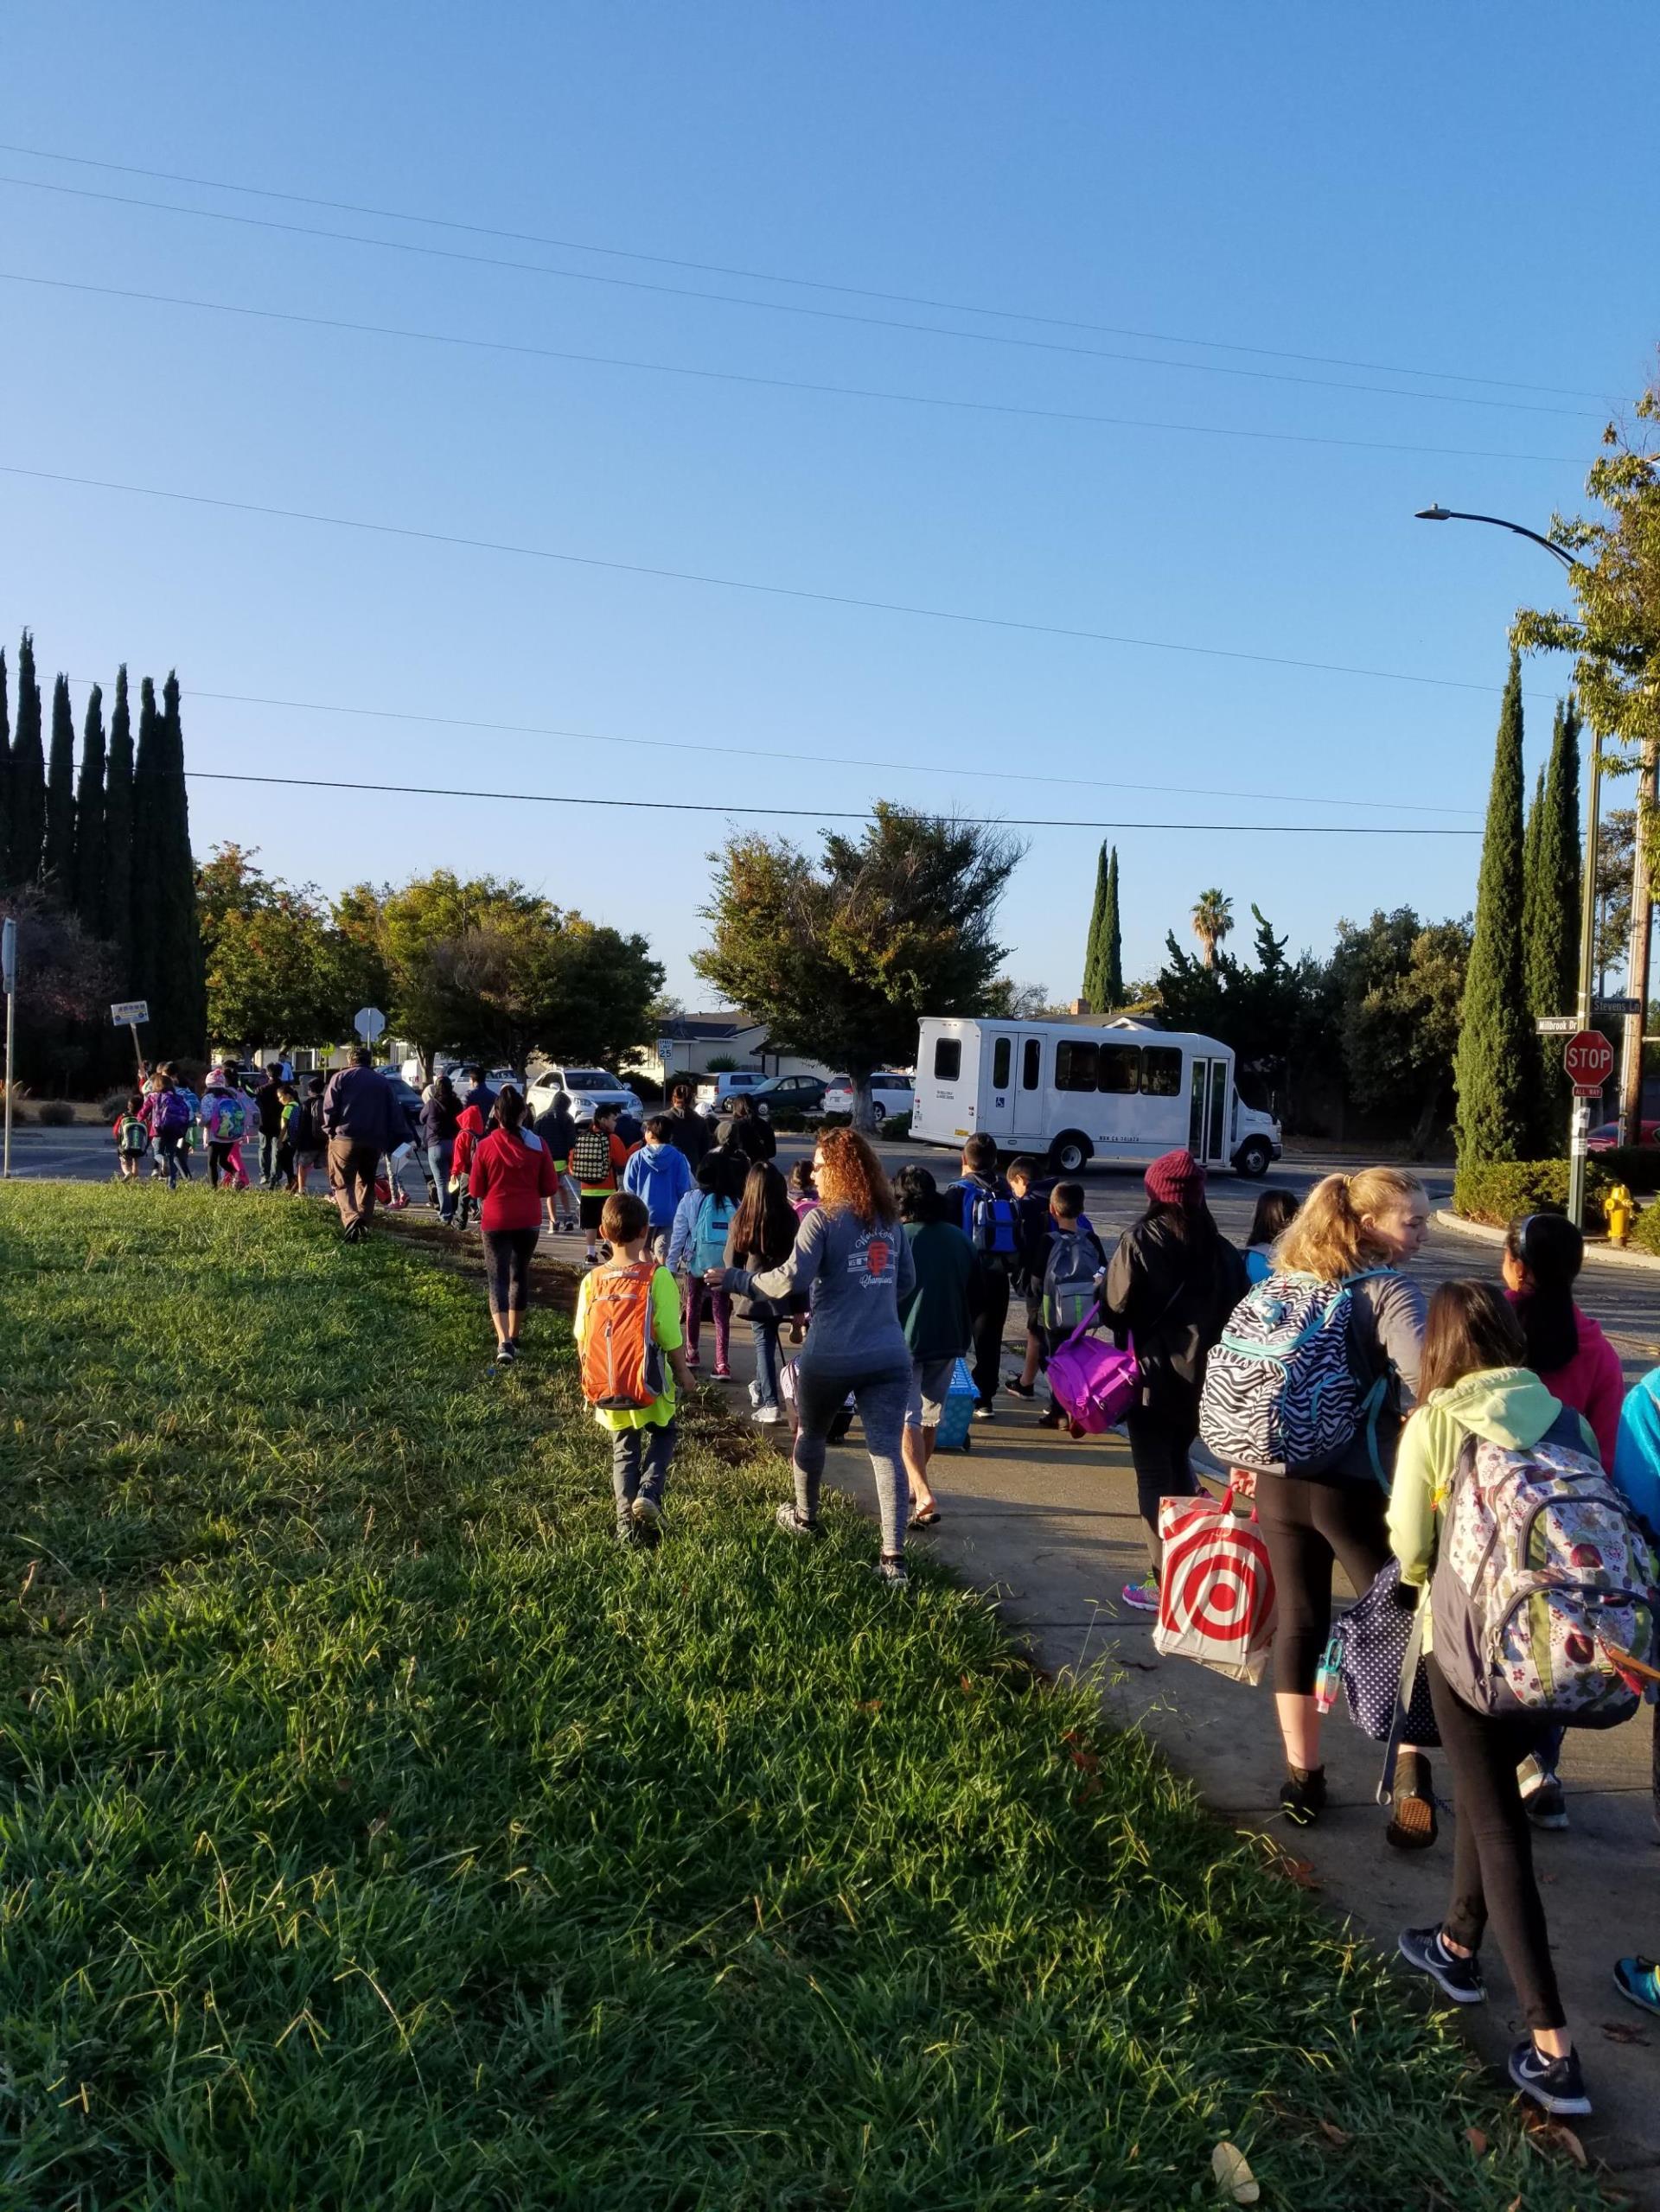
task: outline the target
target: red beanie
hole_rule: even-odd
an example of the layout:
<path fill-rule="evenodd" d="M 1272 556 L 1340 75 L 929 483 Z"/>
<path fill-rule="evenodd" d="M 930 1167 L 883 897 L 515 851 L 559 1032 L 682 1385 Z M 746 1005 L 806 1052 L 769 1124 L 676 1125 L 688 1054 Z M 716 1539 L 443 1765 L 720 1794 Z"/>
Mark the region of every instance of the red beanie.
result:
<path fill-rule="evenodd" d="M 1205 1169 L 1184 1149 L 1177 1149 L 1160 1157 L 1146 1169 L 1144 1180 L 1149 1198 L 1157 1203 L 1190 1208 L 1203 1202 L 1206 1182 Z"/>

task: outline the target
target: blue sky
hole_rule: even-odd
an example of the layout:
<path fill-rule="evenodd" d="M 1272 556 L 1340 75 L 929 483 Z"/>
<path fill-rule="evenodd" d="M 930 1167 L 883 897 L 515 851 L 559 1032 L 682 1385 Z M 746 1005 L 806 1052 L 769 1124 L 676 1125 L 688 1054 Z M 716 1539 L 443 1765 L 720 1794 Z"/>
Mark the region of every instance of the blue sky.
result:
<path fill-rule="evenodd" d="M 369 335 L 6 281 L 0 287 L 0 462 L 814 591 L 1444 679 L 1424 685 L 856 609 L 0 475 L 0 631 L 33 625 L 46 673 L 180 669 L 193 768 L 839 810 L 876 798 L 1005 816 L 1472 827 L 1484 801 L 1510 611 L 1558 588 L 1546 556 L 1498 532 L 1412 520 L 1430 500 L 1536 522 L 1576 504 L 1601 424 L 1650 374 L 1657 321 L 1639 250 L 1660 214 L 1644 48 L 1648 12 L 1610 5 L 1571 38 L 1559 9 L 876 5 L 393 6 L 11 6 L 6 98 L 0 176 L 444 249 L 419 255 L 0 182 L 0 270 L 19 275 L 710 371 L 1189 427 L 1145 428 L 834 395 Z M 314 794 L 196 781 L 194 841 L 256 845 L 270 870 L 329 888 L 443 865 L 515 875 L 597 919 L 647 933 L 689 1005 L 706 999 L 687 967 L 724 818 Z M 1321 950 L 1339 916 L 1408 902 L 1434 915 L 1472 903 L 1475 839 L 1182 833 L 1119 828 L 1127 969 L 1146 974 L 1210 883 Z M 1098 832 L 1037 830 L 1003 914 L 1013 974 L 1076 990 Z M 559 249 L 76 166 L 48 150 L 573 242 Z M 207 692 L 394 710 L 595 736 L 507 734 L 238 704 Z M 674 267 L 681 260 L 1058 319 L 1014 321 Z M 1561 670 L 1529 670 L 1530 756 L 1542 751 Z M 830 756 L 812 763 L 603 743 L 600 736 Z M 450 255 L 489 255 L 581 275 L 492 267 Z"/>

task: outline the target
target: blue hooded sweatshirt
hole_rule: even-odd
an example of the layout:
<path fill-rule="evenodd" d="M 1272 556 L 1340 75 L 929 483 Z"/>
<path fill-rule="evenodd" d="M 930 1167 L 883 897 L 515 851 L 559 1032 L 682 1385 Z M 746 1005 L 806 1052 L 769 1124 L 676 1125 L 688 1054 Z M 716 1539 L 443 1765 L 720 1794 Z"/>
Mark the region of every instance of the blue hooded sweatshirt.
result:
<path fill-rule="evenodd" d="M 1656 1537 L 1660 1539 L 1660 1367 L 1643 1376 L 1628 1394 L 1621 1415 L 1612 1476 L 1616 1487 Z"/>
<path fill-rule="evenodd" d="M 622 1189 L 642 1198 L 646 1204 L 652 1230 L 666 1230 L 672 1227 L 680 1202 L 693 1187 L 693 1170 L 686 1155 L 671 1144 L 648 1144 L 630 1157 L 623 1173 Z"/>

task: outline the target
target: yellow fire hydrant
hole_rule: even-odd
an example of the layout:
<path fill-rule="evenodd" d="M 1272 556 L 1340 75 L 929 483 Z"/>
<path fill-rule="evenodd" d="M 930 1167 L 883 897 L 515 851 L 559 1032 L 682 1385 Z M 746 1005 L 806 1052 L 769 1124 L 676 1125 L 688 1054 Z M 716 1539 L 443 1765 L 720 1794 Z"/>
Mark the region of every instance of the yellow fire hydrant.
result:
<path fill-rule="evenodd" d="M 1618 1184 L 1608 1192 L 1604 1202 L 1606 1217 L 1611 1242 L 1616 1246 L 1624 1246 L 1627 1242 L 1631 1221 L 1635 1209 L 1631 1192 L 1623 1184 Z"/>

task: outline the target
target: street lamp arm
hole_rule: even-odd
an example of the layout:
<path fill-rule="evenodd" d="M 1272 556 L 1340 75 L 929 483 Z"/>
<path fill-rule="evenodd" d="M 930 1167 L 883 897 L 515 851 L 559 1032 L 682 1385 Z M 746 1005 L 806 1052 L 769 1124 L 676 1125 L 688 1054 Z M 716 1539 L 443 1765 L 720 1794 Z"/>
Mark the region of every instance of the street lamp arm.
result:
<path fill-rule="evenodd" d="M 1447 510 L 1437 505 L 1416 512 L 1415 519 L 1430 520 L 1464 520 L 1500 527 L 1529 539 L 1545 549 L 1570 570 L 1579 567 L 1580 562 L 1563 548 L 1539 532 L 1505 519 L 1459 511 Z"/>

